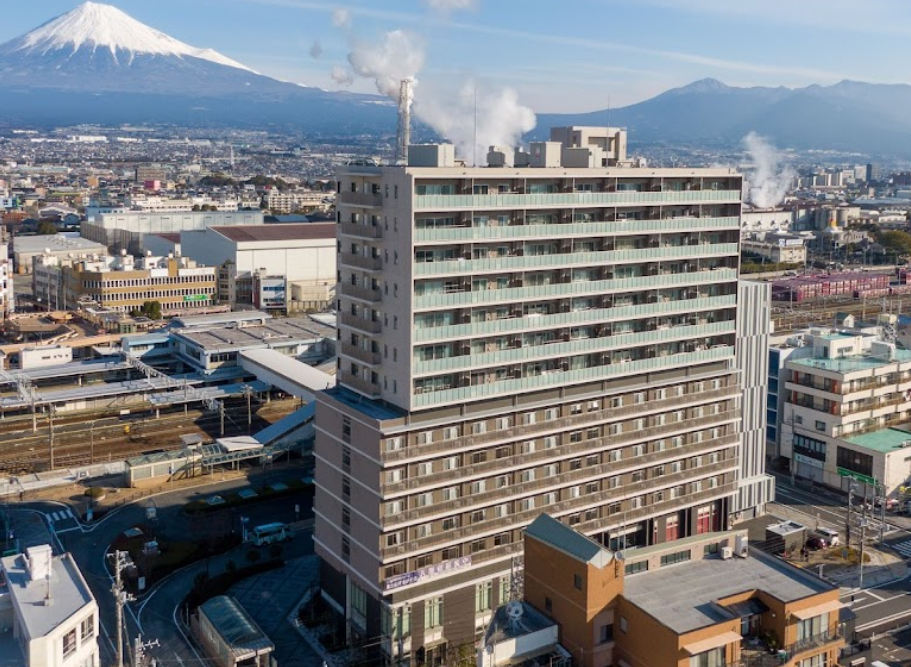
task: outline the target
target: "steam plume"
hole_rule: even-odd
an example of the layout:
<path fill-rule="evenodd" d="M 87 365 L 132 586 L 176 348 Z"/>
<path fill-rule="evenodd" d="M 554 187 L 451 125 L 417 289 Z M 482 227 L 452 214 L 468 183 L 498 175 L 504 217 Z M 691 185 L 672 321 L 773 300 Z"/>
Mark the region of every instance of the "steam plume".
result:
<path fill-rule="evenodd" d="M 351 26 L 351 17 L 350 10 L 341 7 L 333 10 L 332 15 L 332 22 L 334 27 L 339 28 L 346 29 Z"/>
<path fill-rule="evenodd" d="M 433 9 L 445 13 L 457 10 L 472 9 L 476 3 L 476 0 L 424 0 L 425 3 Z"/>
<path fill-rule="evenodd" d="M 354 73 L 344 67 L 338 66 L 334 66 L 331 71 L 330 75 L 334 82 L 341 86 L 345 86 L 346 87 L 352 85 L 354 81 Z"/>
<path fill-rule="evenodd" d="M 319 59 L 323 53 L 323 49 L 319 40 L 315 40 L 312 45 L 309 51 L 310 56 L 315 59 Z"/>
<path fill-rule="evenodd" d="M 743 143 L 751 159 L 752 166 L 745 175 L 746 200 L 755 206 L 763 208 L 775 207 L 783 201 L 796 176 L 794 169 L 782 159 L 776 148 L 755 132 L 751 132 L 743 138 Z"/>
<path fill-rule="evenodd" d="M 393 99 L 397 98 L 401 81 L 407 78 L 412 78 L 423 68 L 424 58 L 423 45 L 416 36 L 401 30 L 394 30 L 386 34 L 382 42 L 373 44 L 362 42 L 355 44 L 348 56 L 349 62 L 357 75 L 375 80 L 377 89 L 380 93 Z"/>
<path fill-rule="evenodd" d="M 470 161 L 476 155 L 483 164 L 489 145 L 515 147 L 521 140 L 522 135 L 534 129 L 536 122 L 535 112 L 519 103 L 517 92 L 508 88 L 495 91 L 478 90 L 474 82 L 468 81 L 460 90 L 456 100 L 419 99 L 415 107 L 416 114 L 455 145 L 458 153 Z"/>

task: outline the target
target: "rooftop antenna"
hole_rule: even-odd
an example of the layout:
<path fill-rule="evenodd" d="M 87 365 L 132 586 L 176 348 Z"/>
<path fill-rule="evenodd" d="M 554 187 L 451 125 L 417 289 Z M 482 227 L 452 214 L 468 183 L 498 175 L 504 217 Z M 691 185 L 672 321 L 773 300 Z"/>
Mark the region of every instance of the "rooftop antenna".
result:
<path fill-rule="evenodd" d="M 408 166 L 408 148 L 411 142 L 411 119 L 412 89 L 413 79 L 409 78 L 401 79 L 398 103 L 398 120 L 395 155 L 395 164 Z"/>

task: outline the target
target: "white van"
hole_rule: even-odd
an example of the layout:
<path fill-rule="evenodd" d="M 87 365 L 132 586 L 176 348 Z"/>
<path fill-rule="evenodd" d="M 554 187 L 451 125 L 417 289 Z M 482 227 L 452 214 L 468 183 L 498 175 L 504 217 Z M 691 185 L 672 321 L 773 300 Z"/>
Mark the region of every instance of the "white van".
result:
<path fill-rule="evenodd" d="M 838 531 L 834 529 L 825 527 L 820 527 L 815 530 L 816 534 L 823 538 L 828 546 L 836 546 L 840 543 Z"/>

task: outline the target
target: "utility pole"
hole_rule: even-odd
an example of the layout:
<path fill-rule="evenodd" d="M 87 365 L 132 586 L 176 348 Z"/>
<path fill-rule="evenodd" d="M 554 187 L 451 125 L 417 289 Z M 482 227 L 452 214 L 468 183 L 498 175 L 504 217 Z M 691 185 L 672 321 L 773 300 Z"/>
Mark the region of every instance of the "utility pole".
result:
<path fill-rule="evenodd" d="M 157 639 L 143 644 L 141 635 L 138 635 L 134 641 L 133 667 L 147 667 L 149 662 L 144 659 L 146 658 L 145 651 L 148 649 L 157 647 L 160 645 Z"/>
<path fill-rule="evenodd" d="M 54 428 L 53 417 L 55 410 L 53 404 L 49 404 L 48 409 L 49 431 L 49 469 L 53 471 L 55 467 L 54 444 Z"/>
<path fill-rule="evenodd" d="M 224 402 L 219 402 L 220 424 L 220 434 L 223 438 L 225 434 L 225 411 Z"/>
<path fill-rule="evenodd" d="M 127 551 L 116 551 L 108 555 L 114 558 L 115 581 L 112 587 L 112 592 L 115 598 L 116 618 L 116 641 L 115 645 L 116 657 L 115 667 L 124 667 L 123 654 L 124 650 L 123 635 L 124 628 L 123 615 L 123 608 L 127 602 L 133 599 L 131 595 L 128 594 L 124 591 L 122 579 L 122 571 L 126 566 Z"/>
<path fill-rule="evenodd" d="M 861 532 L 860 553 L 860 564 L 858 588 L 863 589 L 864 556 L 865 531 L 867 523 L 865 518 L 860 521 Z"/>
<path fill-rule="evenodd" d="M 251 403 L 252 395 L 252 388 L 248 385 L 244 385 L 244 394 L 246 398 L 247 403 L 248 423 L 248 435 L 252 433 L 252 407 Z"/>
<path fill-rule="evenodd" d="M 848 501 L 846 519 L 846 545 L 849 549 L 851 545 L 852 510 L 853 500 L 853 494 L 856 486 L 852 480 L 849 484 Z"/>

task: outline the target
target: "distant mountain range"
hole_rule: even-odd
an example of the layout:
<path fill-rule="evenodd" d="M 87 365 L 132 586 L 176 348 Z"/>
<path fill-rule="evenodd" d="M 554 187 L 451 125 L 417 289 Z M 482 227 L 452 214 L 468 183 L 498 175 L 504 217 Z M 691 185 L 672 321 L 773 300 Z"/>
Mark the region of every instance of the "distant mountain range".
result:
<path fill-rule="evenodd" d="M 628 127 L 633 143 L 674 142 L 727 145 L 737 142 L 751 130 L 771 138 L 780 146 L 911 155 L 911 85 L 887 85 L 845 81 L 829 86 L 814 85 L 798 89 L 758 87 L 746 88 L 730 87 L 714 79 L 704 79 L 683 87 L 670 90 L 648 100 L 622 108 L 578 114 L 539 114 L 537 136 L 544 136 L 547 128 L 554 125 L 585 124 L 605 125 L 609 116 L 611 125 Z"/>
<path fill-rule="evenodd" d="M 311 88 L 265 76 L 213 50 L 190 46 L 139 22 L 113 6 L 87 2 L 0 47 L 0 124 L 43 125 L 147 123 L 296 129 L 312 135 L 393 135 L 396 125 L 394 104 L 384 97 Z M 781 146 L 911 155 L 911 86 L 874 84 L 846 81 L 827 87 L 815 85 L 799 89 L 754 87 L 734 88 L 713 79 L 705 79 L 628 107 L 577 114 L 539 114 L 537 129 L 528 138 L 546 137 L 550 126 L 576 124 L 627 126 L 633 144 L 668 143 L 731 146 L 752 130 L 769 137 Z"/>

